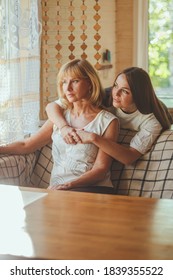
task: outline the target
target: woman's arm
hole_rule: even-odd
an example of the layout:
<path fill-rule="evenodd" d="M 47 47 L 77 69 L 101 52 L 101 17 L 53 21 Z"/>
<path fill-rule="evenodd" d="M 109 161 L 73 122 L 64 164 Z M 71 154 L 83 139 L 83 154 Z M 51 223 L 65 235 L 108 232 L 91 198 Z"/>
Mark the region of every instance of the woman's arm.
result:
<path fill-rule="evenodd" d="M 65 118 L 63 113 L 64 111 L 64 109 L 59 105 L 55 102 L 50 102 L 52 103 L 47 104 L 46 109 L 47 114 L 50 121 L 56 125 L 61 131 L 62 136 L 64 140 L 67 144 L 75 144 L 81 141 L 79 137 L 74 128 L 69 125 Z M 75 134 L 75 141 L 74 139 L 71 135 L 72 131 L 74 136 Z"/>
<path fill-rule="evenodd" d="M 117 160 L 122 163 L 126 165 L 132 164 L 134 162 L 142 156 L 142 155 L 140 152 L 133 148 L 129 146 L 128 147 L 121 144 L 115 143 L 112 141 L 104 141 L 106 140 L 102 138 L 97 135 L 94 138 L 94 139 L 93 143 L 100 148 L 105 152 L 112 156 L 115 160 Z"/>
<path fill-rule="evenodd" d="M 59 189 L 64 190 L 73 188 L 78 187 L 95 185 L 100 181 L 104 180 L 107 173 L 110 169 L 112 161 L 112 158 L 105 153 L 100 149 L 99 149 L 96 160 L 93 167 L 90 171 L 88 171 L 77 179 L 73 181 L 67 183 L 63 185 L 58 186 L 52 189 Z M 119 124 L 117 119 L 114 119 L 110 124 L 102 137 L 106 140 L 117 141 L 119 129 Z"/>
<path fill-rule="evenodd" d="M 90 133 L 85 131 L 80 130 L 82 131 L 78 131 L 78 133 L 82 141 L 82 143 L 93 143 L 100 149 L 104 152 L 106 153 L 116 160 L 126 165 L 130 164 L 137 160 L 137 159 L 141 157 L 142 154 L 138 151 L 135 149 L 131 147 L 127 147 L 121 144 L 119 144 L 109 139 L 107 139 L 94 133 Z"/>
<path fill-rule="evenodd" d="M 30 137 L 25 139 L 21 141 L 17 141 L 13 143 L 5 145 L 6 146 L 0 146 L 0 154 L 26 154 L 31 153 L 42 147 L 47 144 L 51 142 L 51 137 L 53 129 L 53 125 L 52 122 L 48 121 L 46 121 L 44 125 L 40 128 L 38 132 Z"/>
<path fill-rule="evenodd" d="M 62 107 L 55 102 L 50 102 L 52 103 L 47 104 L 46 108 L 46 112 L 50 121 L 56 125 L 59 129 L 61 129 L 66 126 L 70 126 L 69 125 L 65 118 L 64 117 L 64 113 L 63 115 L 64 109 Z"/>

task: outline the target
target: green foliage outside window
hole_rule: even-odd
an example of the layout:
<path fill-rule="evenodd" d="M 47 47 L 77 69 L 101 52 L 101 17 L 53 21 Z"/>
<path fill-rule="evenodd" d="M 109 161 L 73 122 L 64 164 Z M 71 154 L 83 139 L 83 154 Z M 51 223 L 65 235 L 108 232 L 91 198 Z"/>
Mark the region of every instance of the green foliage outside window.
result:
<path fill-rule="evenodd" d="M 155 88 L 168 88 L 173 85 L 173 82 L 171 78 L 173 74 L 173 0 L 155 1 L 157 0 L 149 0 L 149 73 L 151 77 L 153 84 Z M 172 62 L 172 67 L 171 65 Z"/>

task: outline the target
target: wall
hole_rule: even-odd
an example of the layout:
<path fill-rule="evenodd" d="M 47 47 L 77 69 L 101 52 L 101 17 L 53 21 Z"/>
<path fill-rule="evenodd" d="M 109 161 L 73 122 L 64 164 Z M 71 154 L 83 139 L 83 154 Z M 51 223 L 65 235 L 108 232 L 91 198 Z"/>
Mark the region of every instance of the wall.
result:
<path fill-rule="evenodd" d="M 97 1 L 89 0 L 63 0 L 59 1 L 51 0 L 42 0 L 42 24 L 43 28 L 42 37 L 42 44 L 41 48 L 42 52 L 41 83 L 41 104 L 40 119 L 46 119 L 45 108 L 47 103 L 56 99 L 57 98 L 56 83 L 56 77 L 61 65 L 73 58 L 80 58 L 83 54 L 94 65 L 103 64 L 102 57 L 102 53 L 107 49 L 109 49 L 111 53 L 111 60 L 112 68 L 98 71 L 101 80 L 104 87 L 111 86 L 114 79 L 116 63 L 115 56 L 120 54 L 116 52 L 115 34 L 116 34 L 115 26 L 116 12 L 115 14 L 116 0 L 101 0 Z"/>
<path fill-rule="evenodd" d="M 134 1 L 132 0 L 116 0 L 116 12 L 115 16 L 116 22 L 116 48 L 115 52 L 116 60 L 116 73 L 120 72 L 121 70 L 125 68 L 133 65 L 133 48 L 134 38 L 133 36 L 134 32 L 133 21 Z"/>

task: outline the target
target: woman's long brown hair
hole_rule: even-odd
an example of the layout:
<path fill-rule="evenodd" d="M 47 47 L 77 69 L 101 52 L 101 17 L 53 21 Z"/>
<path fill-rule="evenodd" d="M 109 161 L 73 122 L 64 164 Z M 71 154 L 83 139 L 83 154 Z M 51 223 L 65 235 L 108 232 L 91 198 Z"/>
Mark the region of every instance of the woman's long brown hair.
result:
<path fill-rule="evenodd" d="M 170 114 L 169 113 L 167 107 L 158 99 L 156 95 L 149 76 L 147 72 L 141 68 L 135 67 L 131 67 L 126 69 L 125 69 L 120 73 L 117 75 L 116 79 L 120 74 L 124 74 L 125 75 L 131 91 L 133 98 L 134 102 L 136 105 L 138 110 L 143 114 L 148 114 L 153 113 L 162 126 L 164 130 L 169 129 L 173 121 Z"/>

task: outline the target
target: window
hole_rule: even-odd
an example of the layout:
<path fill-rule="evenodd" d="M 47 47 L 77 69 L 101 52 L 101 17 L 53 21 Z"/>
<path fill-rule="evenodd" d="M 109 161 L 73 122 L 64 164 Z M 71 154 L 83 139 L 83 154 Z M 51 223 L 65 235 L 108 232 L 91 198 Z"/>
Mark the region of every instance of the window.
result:
<path fill-rule="evenodd" d="M 0 105 L 0 144 L 4 144 L 21 138 L 27 134 L 33 132 L 36 127 L 38 128 L 39 118 L 39 103 L 40 55 L 40 34 L 39 7 L 40 0 L 0 0 Z"/>
<path fill-rule="evenodd" d="M 149 73 L 155 89 L 156 93 L 162 101 L 166 104 L 168 108 L 173 108 L 173 0 L 156 0 L 149 0 L 149 4 L 148 9 L 149 12 L 148 17 L 149 26 L 148 47 L 148 67 Z"/>

